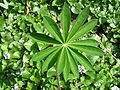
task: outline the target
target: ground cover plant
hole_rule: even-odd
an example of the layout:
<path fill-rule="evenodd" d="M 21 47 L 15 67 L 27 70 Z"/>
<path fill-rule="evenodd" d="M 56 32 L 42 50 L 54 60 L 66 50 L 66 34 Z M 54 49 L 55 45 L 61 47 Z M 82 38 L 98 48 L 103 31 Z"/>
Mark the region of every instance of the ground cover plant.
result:
<path fill-rule="evenodd" d="M 119 13 L 120 7 L 119 9 L 120 0 L 103 0 L 99 1 L 89 0 L 43 0 L 20 0 L 22 1 L 14 0 L 0 0 L 0 89 L 3 90 L 50 90 L 56 90 L 59 88 L 67 90 L 119 90 L 120 78 L 119 79 L 120 71 L 120 64 L 119 57 L 120 59 L 119 40 Z M 83 13 L 84 18 L 81 19 L 84 21 L 79 21 L 78 17 L 80 19 Z M 84 58 L 83 62 L 80 58 Z M 62 62 L 64 64 L 58 64 Z"/>

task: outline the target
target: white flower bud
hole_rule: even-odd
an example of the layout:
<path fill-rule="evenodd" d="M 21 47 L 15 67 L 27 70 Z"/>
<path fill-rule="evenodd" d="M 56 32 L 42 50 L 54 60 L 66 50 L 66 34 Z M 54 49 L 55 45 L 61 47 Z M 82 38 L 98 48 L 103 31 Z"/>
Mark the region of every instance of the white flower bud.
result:
<path fill-rule="evenodd" d="M 24 41 L 22 38 L 18 41 L 21 43 L 25 42 Z"/>
<path fill-rule="evenodd" d="M 81 74 L 86 72 L 85 68 L 86 67 L 79 65 L 78 66 L 79 71 Z"/>
<path fill-rule="evenodd" d="M 118 90 L 120 89 L 116 86 L 114 86 L 110 89 L 114 90 Z"/>
<path fill-rule="evenodd" d="M 14 90 L 18 90 L 19 87 L 16 83 L 14 86 Z"/>
<path fill-rule="evenodd" d="M 8 53 L 7 52 L 4 56 L 5 59 L 10 59 L 10 54 Z"/>

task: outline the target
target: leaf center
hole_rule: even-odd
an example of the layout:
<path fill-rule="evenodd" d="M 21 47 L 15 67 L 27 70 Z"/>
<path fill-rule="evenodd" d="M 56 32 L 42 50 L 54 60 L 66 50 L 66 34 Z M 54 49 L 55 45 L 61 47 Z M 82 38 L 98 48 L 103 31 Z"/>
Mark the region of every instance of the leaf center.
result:
<path fill-rule="evenodd" d="M 66 46 L 69 44 L 65 43 L 61 45 L 64 47 L 68 47 Z"/>

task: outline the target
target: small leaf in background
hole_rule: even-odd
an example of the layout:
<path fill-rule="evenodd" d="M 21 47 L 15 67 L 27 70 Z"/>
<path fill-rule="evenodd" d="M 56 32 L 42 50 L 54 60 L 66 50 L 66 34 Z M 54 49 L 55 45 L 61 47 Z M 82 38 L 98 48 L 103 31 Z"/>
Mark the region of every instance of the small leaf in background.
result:
<path fill-rule="evenodd" d="M 36 90 L 37 88 L 34 83 L 29 81 L 28 83 L 27 81 L 27 85 L 26 89 L 31 90 L 35 89 Z"/>
<path fill-rule="evenodd" d="M 82 10 L 80 9 L 84 7 L 81 2 L 76 2 L 78 3 L 74 3 L 71 9 L 71 11 L 75 14 L 80 14 L 78 13 Z"/>
<path fill-rule="evenodd" d="M 6 9 L 8 9 L 9 3 L 5 0 L 3 0 L 4 4 L 2 3 L 0 3 L 0 6 Z"/>
<path fill-rule="evenodd" d="M 28 41 L 24 43 L 24 47 L 29 51 L 30 51 L 32 46 L 34 43 L 30 40 L 28 40 Z"/>
<path fill-rule="evenodd" d="M 0 48 L 0 60 L 2 57 L 2 50 Z"/>
<path fill-rule="evenodd" d="M 33 25 L 37 33 L 42 33 L 43 31 L 41 27 L 41 24 L 39 23 L 34 23 Z"/>
<path fill-rule="evenodd" d="M 4 25 L 5 21 L 4 23 L 4 17 L 0 16 L 0 31 L 3 31 L 4 29 Z"/>
<path fill-rule="evenodd" d="M 45 15 L 49 15 L 49 11 L 47 7 L 47 5 L 42 5 L 42 7 L 38 9 L 37 13 L 40 15 L 44 16 Z"/>
<path fill-rule="evenodd" d="M 40 0 L 40 3 L 44 3 L 48 0 Z"/>
<path fill-rule="evenodd" d="M 48 78 L 49 77 L 56 76 L 56 69 L 53 67 L 49 69 L 47 73 Z"/>
<path fill-rule="evenodd" d="M 20 58 L 20 53 L 21 52 L 17 51 L 13 53 L 11 57 L 14 58 Z"/>
<path fill-rule="evenodd" d="M 76 3 L 74 2 L 78 0 L 66 0 L 70 3 Z"/>
<path fill-rule="evenodd" d="M 62 4 L 62 0 L 53 0 L 52 5 L 53 6 L 61 6 Z"/>
<path fill-rule="evenodd" d="M 31 75 L 31 74 L 27 68 L 26 70 L 22 71 L 22 77 L 25 79 L 29 79 Z"/>
<path fill-rule="evenodd" d="M 89 61 L 93 66 L 99 58 L 99 56 L 95 56 L 87 54 L 84 55 L 88 58 L 89 58 Z"/>

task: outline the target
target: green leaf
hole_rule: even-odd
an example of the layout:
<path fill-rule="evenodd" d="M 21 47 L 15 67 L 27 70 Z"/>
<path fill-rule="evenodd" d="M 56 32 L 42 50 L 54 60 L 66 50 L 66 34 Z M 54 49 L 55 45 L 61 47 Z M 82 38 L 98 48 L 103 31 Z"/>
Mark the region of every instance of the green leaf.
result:
<path fill-rule="evenodd" d="M 55 38 L 62 43 L 63 41 L 62 36 L 59 29 L 57 25 L 54 21 L 55 20 L 53 20 L 49 17 L 48 16 L 44 16 L 43 21 L 45 26 L 50 34 Z"/>
<path fill-rule="evenodd" d="M 31 48 L 34 43 L 33 44 L 32 40 L 28 40 L 28 41 L 24 43 L 24 47 L 29 51 L 31 51 Z"/>
<path fill-rule="evenodd" d="M 67 53 L 70 66 L 72 73 L 73 71 L 74 76 L 78 78 L 79 76 L 78 66 L 76 62 L 71 53 L 67 50 Z"/>
<path fill-rule="evenodd" d="M 22 73 L 22 77 L 26 79 L 29 79 L 31 75 L 31 74 L 28 69 L 24 70 Z"/>
<path fill-rule="evenodd" d="M 87 58 L 80 53 L 76 50 L 71 48 L 69 48 L 70 51 L 80 64 L 81 64 L 86 68 L 89 70 L 93 70 L 93 66 L 92 65 Z"/>
<path fill-rule="evenodd" d="M 85 52 L 92 55 L 99 56 L 104 54 L 102 50 L 100 48 L 91 46 L 83 45 L 71 45 L 69 46 L 75 49 L 79 50 L 83 52 Z"/>
<path fill-rule="evenodd" d="M 0 3 L 0 7 L 2 7 L 6 9 L 8 9 L 9 3 L 5 0 L 3 0 L 4 4 L 2 3 Z"/>
<path fill-rule="evenodd" d="M 39 79 L 41 78 L 38 78 L 33 75 L 30 77 L 30 80 L 36 83 L 39 83 L 41 81 Z"/>
<path fill-rule="evenodd" d="M 57 7 L 62 5 L 63 4 L 62 0 L 53 0 L 52 5 L 53 6 L 57 6 Z"/>
<path fill-rule="evenodd" d="M 98 46 L 99 44 L 99 42 L 93 39 L 85 39 L 87 40 L 82 40 L 74 41 L 70 42 L 70 44 L 75 45 L 83 45 L 94 46 Z"/>
<path fill-rule="evenodd" d="M 57 68 L 58 74 L 61 74 L 64 68 L 65 62 L 65 56 L 66 58 L 65 53 L 65 49 L 64 46 L 59 57 L 57 64 Z"/>
<path fill-rule="evenodd" d="M 63 72 L 63 74 L 65 81 L 67 81 L 69 77 L 70 67 L 67 54 L 66 53 L 65 60 L 65 64 Z M 65 50 L 66 52 L 66 49 Z"/>
<path fill-rule="evenodd" d="M 43 32 L 41 23 L 33 23 L 33 26 L 36 32 L 41 33 Z"/>
<path fill-rule="evenodd" d="M 57 45 L 56 47 L 50 47 L 46 49 L 42 50 L 33 56 L 31 60 L 34 61 L 39 61 L 37 60 L 41 61 L 42 60 L 49 55 L 54 51 L 59 48 L 57 47 Z"/>
<path fill-rule="evenodd" d="M 30 36 L 29 37 L 37 42 L 39 42 L 49 44 L 60 44 L 60 42 L 56 40 L 55 39 L 43 34 L 37 33 L 32 33 L 28 35 Z"/>
<path fill-rule="evenodd" d="M 84 23 L 87 19 L 89 15 L 89 7 L 86 8 L 82 10 L 82 11 L 77 18 L 76 22 L 75 23 L 70 31 L 70 32 L 67 39 L 68 41 L 72 36 L 73 38 L 73 36 L 79 29 Z"/>
<path fill-rule="evenodd" d="M 88 71 L 84 73 L 89 76 L 93 79 L 95 79 L 95 75 L 96 75 L 95 71 Z"/>
<path fill-rule="evenodd" d="M 51 77 L 56 76 L 56 71 L 55 67 L 51 67 L 47 72 L 47 77 Z"/>
<path fill-rule="evenodd" d="M 72 3 L 76 1 L 77 0 L 67 0 L 68 2 L 72 2 Z"/>
<path fill-rule="evenodd" d="M 60 52 L 59 52 L 61 48 L 60 48 L 55 51 L 50 55 L 49 55 L 43 64 L 42 69 L 43 72 L 48 70 L 49 69 L 54 65 L 57 60 L 58 56 Z"/>
<path fill-rule="evenodd" d="M 70 11 L 69 6 L 65 3 L 62 10 L 61 18 L 62 28 L 63 32 L 63 36 L 64 42 L 66 40 L 68 33 L 70 25 L 71 14 Z"/>
<path fill-rule="evenodd" d="M 75 34 L 74 35 L 69 41 L 71 41 L 79 38 L 85 34 L 86 33 L 93 29 L 96 25 L 97 24 L 97 20 L 93 20 L 87 23 L 81 27 L 79 29 L 77 33 Z"/>
<path fill-rule="evenodd" d="M 4 29 L 4 27 L 5 21 L 3 16 L 0 16 L 0 31 L 3 31 Z"/>
<path fill-rule="evenodd" d="M 93 66 L 95 63 L 99 58 L 99 56 L 95 56 L 84 53 L 87 58 L 89 58 L 89 61 Z"/>
<path fill-rule="evenodd" d="M 40 3 L 44 3 L 48 0 L 40 0 Z"/>

